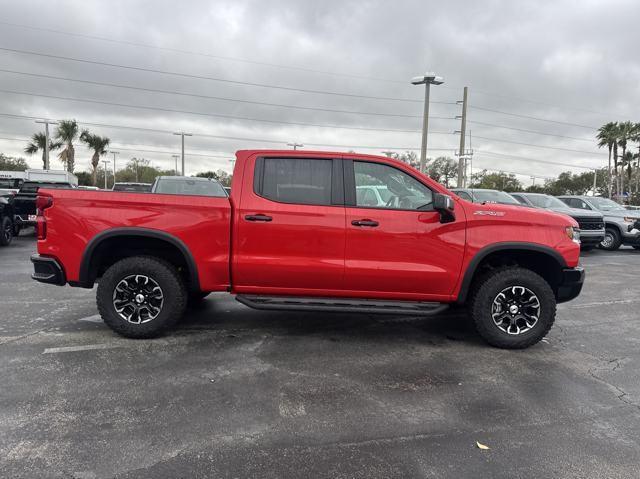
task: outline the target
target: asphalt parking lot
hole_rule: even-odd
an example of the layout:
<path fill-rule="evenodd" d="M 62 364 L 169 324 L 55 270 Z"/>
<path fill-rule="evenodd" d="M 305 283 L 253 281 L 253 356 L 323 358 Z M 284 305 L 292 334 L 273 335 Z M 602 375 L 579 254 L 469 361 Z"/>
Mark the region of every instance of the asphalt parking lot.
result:
<path fill-rule="evenodd" d="M 547 339 L 526 351 L 502 351 L 485 346 L 465 321 L 461 310 L 434 319 L 258 312 L 247 309 L 228 296 L 213 296 L 189 314 L 176 332 L 154 341 L 121 339 L 104 326 L 97 315 L 93 291 L 37 284 L 29 278 L 35 239 L 22 236 L 0 254 L 0 477 L 129 478 L 194 477 L 293 477 L 379 478 L 400 477 L 576 477 L 627 478 L 640 476 L 640 251 L 625 248 L 613 253 L 594 251 L 583 257 L 588 276 L 583 293 L 576 301 L 559 306 L 557 322 Z M 478 450 L 476 440 L 491 449 Z"/>

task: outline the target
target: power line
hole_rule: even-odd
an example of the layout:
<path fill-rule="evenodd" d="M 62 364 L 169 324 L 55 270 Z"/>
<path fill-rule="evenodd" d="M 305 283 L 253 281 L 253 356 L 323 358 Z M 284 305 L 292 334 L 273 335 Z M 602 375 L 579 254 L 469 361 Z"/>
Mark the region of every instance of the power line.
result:
<path fill-rule="evenodd" d="M 375 100 L 380 100 L 415 103 L 421 103 L 421 100 L 403 98 L 374 96 L 319 90 L 305 89 L 300 88 L 233 80 L 221 78 L 164 70 L 132 66 L 98 61 L 37 52 L 27 50 L 15 49 L 0 47 L 0 51 L 4 51 L 22 54 L 75 62 L 116 68 L 181 77 L 185 78 L 198 79 L 240 85 L 306 93 Z M 455 102 L 441 102 L 444 104 L 455 104 Z"/>
<path fill-rule="evenodd" d="M 594 144 L 594 139 L 573 137 L 569 136 L 554 134 L 533 130 L 511 127 L 489 123 L 482 122 L 470 120 L 466 120 L 470 123 L 502 129 L 525 132 L 539 135 L 557 137 L 561 138 L 587 142 Z"/>
<path fill-rule="evenodd" d="M 0 21 L 0 25 L 45 32 L 118 44 L 152 49 L 190 55 L 212 58 L 217 60 L 230 61 L 311 73 L 381 82 L 400 84 L 407 84 L 406 80 L 373 77 L 332 71 L 327 71 L 295 66 L 264 62 L 235 57 L 211 54 L 203 52 L 167 47 L 99 36 L 59 30 L 28 25 Z M 604 116 L 621 116 L 620 114 L 575 107 L 521 97 L 506 95 L 474 88 L 474 93 L 498 98 L 548 106 L 569 110 L 600 114 Z M 463 87 L 445 85 L 441 87 L 453 90 L 459 90 Z"/>
<path fill-rule="evenodd" d="M 545 122 L 579 127 L 592 130 L 596 130 L 597 128 L 592 126 L 588 126 L 574 123 L 560 121 L 547 119 L 525 115 L 508 112 L 497 110 L 471 105 L 468 106 L 476 110 L 489 112 L 515 117 L 535 120 Z"/>
<path fill-rule="evenodd" d="M 529 143 L 519 142 L 508 140 L 503 140 L 494 138 L 479 136 L 474 134 L 473 139 L 481 139 L 503 143 L 514 144 L 532 147 L 562 151 L 577 153 L 593 155 L 602 156 L 601 153 L 596 152 L 592 152 L 581 150 L 577 150 L 559 147 L 538 145 Z"/>
<path fill-rule="evenodd" d="M 349 145 L 325 143 L 313 143 L 305 142 L 305 145 L 311 146 L 345 148 L 355 148 L 381 150 L 419 151 L 419 148 L 404 146 L 383 146 L 361 145 Z M 289 141 L 285 139 L 278 140 L 259 138 L 217 135 L 194 132 L 193 136 L 208 138 L 249 142 L 268 143 L 273 144 L 284 145 Z M 165 130 L 131 126 L 100 123 L 77 120 L 80 125 L 100 127 L 110 129 L 118 129 L 142 131 L 151 133 L 166 134 L 172 134 L 174 130 Z M 0 116 L 28 120 L 41 118 L 44 119 L 51 119 L 38 116 L 34 117 L 30 116 L 5 113 L 0 112 Z M 430 150 L 437 151 L 453 151 L 453 147 L 448 148 L 430 148 Z"/>
<path fill-rule="evenodd" d="M 381 128 L 357 127 L 350 126 L 320 124 L 310 123 L 281 121 L 229 115 L 173 109 L 167 108 L 109 102 L 100 100 L 96 100 L 40 94 L 34 93 L 0 89 L 0 92 L 4 93 L 53 99 L 67 101 L 71 101 L 96 104 L 126 108 L 142 109 L 147 110 L 211 117 L 276 124 L 337 129 L 389 132 L 410 133 L 415 133 L 420 130 L 385 129 Z M 451 134 L 447 132 L 431 132 L 438 134 Z M 441 118 L 439 119 L 453 119 L 451 118 Z"/>
<path fill-rule="evenodd" d="M 384 82 L 404 84 L 409 83 L 406 81 L 387 79 L 330 71 L 326 71 L 301 67 L 264 62 L 234 57 L 217 55 L 206 53 L 174 48 L 116 39 L 105 37 L 58 30 L 0 21 L 0 25 L 22 28 L 58 34 L 119 44 L 160 50 L 183 54 L 206 57 L 218 60 L 231 61 L 291 70 L 319 74 Z"/>
<path fill-rule="evenodd" d="M 390 114 L 378 112 L 365 112 L 349 110 L 345 110 L 282 104 L 256 101 L 190 93 L 168 90 L 147 88 L 120 84 L 64 77 L 5 69 L 0 69 L 0 72 L 34 77 L 51 79 L 103 86 L 139 91 L 184 96 L 189 97 L 250 104 L 283 108 L 336 113 L 351 114 L 387 117 L 410 118 L 421 118 L 421 115 Z"/>
<path fill-rule="evenodd" d="M 518 156 L 500 153 L 484 150 L 474 150 L 477 152 L 485 154 L 491 155 L 518 160 L 525 161 L 529 161 L 553 165 L 593 170 L 597 167 L 592 167 L 572 164 L 559 162 L 555 162 L 534 158 Z"/>

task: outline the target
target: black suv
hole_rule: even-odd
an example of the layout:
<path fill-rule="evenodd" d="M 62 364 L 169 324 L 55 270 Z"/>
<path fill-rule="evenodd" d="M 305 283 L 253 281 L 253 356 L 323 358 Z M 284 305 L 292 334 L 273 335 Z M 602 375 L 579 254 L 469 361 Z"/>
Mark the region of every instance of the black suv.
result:
<path fill-rule="evenodd" d="M 4 194 L 0 196 L 0 246 L 8 246 L 12 241 L 14 230 L 14 210 L 13 203 L 14 201 L 13 194 Z"/>

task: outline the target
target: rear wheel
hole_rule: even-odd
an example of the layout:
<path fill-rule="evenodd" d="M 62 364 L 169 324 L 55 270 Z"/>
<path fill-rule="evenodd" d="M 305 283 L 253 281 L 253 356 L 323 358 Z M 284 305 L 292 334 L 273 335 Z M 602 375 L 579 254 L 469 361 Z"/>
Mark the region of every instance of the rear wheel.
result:
<path fill-rule="evenodd" d="M 0 223 L 0 246 L 8 246 L 11 242 L 13 238 L 13 223 L 9 217 L 4 217 Z"/>
<path fill-rule="evenodd" d="M 605 236 L 600 244 L 600 248 L 605 250 L 612 251 L 616 250 L 620 247 L 621 243 L 621 237 L 619 232 L 616 228 L 608 227 L 605 232 Z"/>
<path fill-rule="evenodd" d="M 640 250 L 640 245 L 633 245 L 633 248 L 637 250 Z"/>
<path fill-rule="evenodd" d="M 507 267 L 493 270 L 482 277 L 475 283 L 470 305 L 471 314 L 477 331 L 486 342 L 493 346 L 508 349 L 519 349 L 528 347 L 540 341 L 548 332 L 554 323 L 556 310 L 555 295 L 547 282 L 535 272 L 521 267 Z"/>
<path fill-rule="evenodd" d="M 123 336 L 131 338 L 150 338 L 158 336 L 174 325 L 182 316 L 186 308 L 187 296 L 184 282 L 173 265 L 155 257 L 135 256 L 118 261 L 108 268 L 98 284 L 97 297 L 98 310 L 105 323 L 113 330 Z"/>

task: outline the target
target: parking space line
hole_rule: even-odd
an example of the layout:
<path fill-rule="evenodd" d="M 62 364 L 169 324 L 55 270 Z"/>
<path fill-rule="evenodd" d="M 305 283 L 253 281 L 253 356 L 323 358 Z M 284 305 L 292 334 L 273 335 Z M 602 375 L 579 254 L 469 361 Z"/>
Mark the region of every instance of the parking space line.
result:
<path fill-rule="evenodd" d="M 91 350 L 97 350 L 117 348 L 122 347 L 121 345 L 113 344 L 88 344 L 90 345 L 74 346 L 64 347 L 46 348 L 42 354 L 53 354 L 58 353 L 73 352 Z"/>

